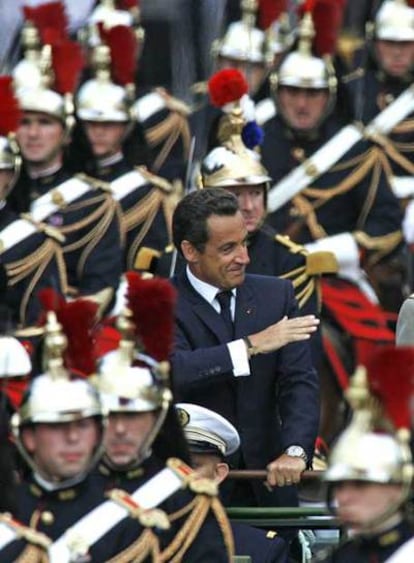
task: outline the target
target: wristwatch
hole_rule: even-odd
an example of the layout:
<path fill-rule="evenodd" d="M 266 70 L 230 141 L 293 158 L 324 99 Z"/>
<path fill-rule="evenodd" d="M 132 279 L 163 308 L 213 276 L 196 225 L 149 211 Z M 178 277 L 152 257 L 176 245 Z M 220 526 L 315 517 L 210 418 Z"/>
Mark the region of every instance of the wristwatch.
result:
<path fill-rule="evenodd" d="M 292 457 L 299 457 L 303 459 L 306 465 L 307 465 L 308 461 L 308 458 L 305 451 L 301 446 L 295 445 L 290 445 L 285 451 L 286 454 Z"/>

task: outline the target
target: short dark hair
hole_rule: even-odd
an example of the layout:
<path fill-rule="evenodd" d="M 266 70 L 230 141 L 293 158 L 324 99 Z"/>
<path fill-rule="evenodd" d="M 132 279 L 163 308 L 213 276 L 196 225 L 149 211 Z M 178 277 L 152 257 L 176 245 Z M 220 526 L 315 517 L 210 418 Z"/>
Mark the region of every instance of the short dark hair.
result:
<path fill-rule="evenodd" d="M 181 253 L 181 244 L 183 240 L 189 241 L 199 252 L 203 252 L 210 235 L 207 226 L 207 221 L 209 217 L 213 215 L 224 216 L 234 216 L 239 210 L 238 200 L 235 195 L 222 188 L 209 188 L 192 192 L 184 197 L 178 204 L 175 210 L 172 221 L 173 241 L 177 250 Z"/>

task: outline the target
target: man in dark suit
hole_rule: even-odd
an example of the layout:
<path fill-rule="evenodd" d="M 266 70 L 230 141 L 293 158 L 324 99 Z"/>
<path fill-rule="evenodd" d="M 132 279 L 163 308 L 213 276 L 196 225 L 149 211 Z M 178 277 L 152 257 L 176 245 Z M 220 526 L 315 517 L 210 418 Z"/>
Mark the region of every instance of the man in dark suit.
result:
<path fill-rule="evenodd" d="M 297 306 L 291 282 L 271 277 L 244 274 L 249 260 L 246 244 L 247 234 L 244 220 L 234 195 L 219 187 L 190 193 L 178 205 L 173 216 L 173 236 L 175 245 L 187 262 L 187 270 L 173 280 L 179 292 L 176 314 L 176 340 L 172 358 L 172 380 L 177 400 L 199 404 L 219 413 L 235 425 L 241 437 L 241 447 L 234 463 L 239 467 L 268 469 L 268 489 L 261 483 L 253 483 L 248 491 L 243 491 L 242 504 L 265 505 L 293 505 L 297 503 L 296 489 L 288 486 L 299 482 L 301 474 L 311 459 L 319 420 L 319 391 L 317 374 L 312 366 L 308 338 L 316 329 L 319 321 L 313 316 L 297 317 Z M 224 290 L 230 299 L 229 309 L 219 303 Z M 234 487 L 227 500 L 234 504 L 237 500 L 237 491 Z M 274 492 L 269 488 L 277 485 L 283 487 Z"/>

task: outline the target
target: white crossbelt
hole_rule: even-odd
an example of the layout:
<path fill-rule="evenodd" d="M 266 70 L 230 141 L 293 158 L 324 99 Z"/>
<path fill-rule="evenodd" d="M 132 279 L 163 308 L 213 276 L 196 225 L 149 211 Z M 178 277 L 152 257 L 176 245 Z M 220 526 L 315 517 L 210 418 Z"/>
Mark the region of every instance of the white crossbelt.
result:
<path fill-rule="evenodd" d="M 124 174 L 110 183 L 112 195 L 117 201 L 121 200 L 133 191 L 138 188 L 148 183 L 142 174 L 135 170 L 133 170 Z"/>
<path fill-rule="evenodd" d="M 73 177 L 38 198 L 31 203 L 30 214 L 35 221 L 39 222 L 43 221 L 58 211 L 65 205 L 71 203 L 83 195 L 92 188 L 87 182 L 86 182 L 77 177 Z"/>
<path fill-rule="evenodd" d="M 280 208 L 327 171 L 334 165 L 359 141 L 363 138 L 373 138 L 377 135 L 386 135 L 407 116 L 414 111 L 414 85 L 408 88 L 395 100 L 369 123 L 364 129 L 356 124 L 351 124 L 344 127 L 302 164 L 293 170 L 271 188 L 268 195 L 268 207 L 270 213 Z"/>
<path fill-rule="evenodd" d="M 0 524 L 0 550 L 6 547 L 8 544 L 17 539 L 19 539 L 19 537 L 15 530 L 10 526 L 3 522 L 1 523 Z"/>
<path fill-rule="evenodd" d="M 0 231 L 0 254 L 5 252 L 25 239 L 33 234 L 38 232 L 38 228 L 34 225 L 27 221 L 23 219 L 17 219 L 11 223 L 6 227 Z"/>
<path fill-rule="evenodd" d="M 111 501 L 106 501 L 87 514 L 71 527 L 49 547 L 49 553 L 50 563 L 69 563 L 71 559 L 70 543 L 75 537 L 77 541 L 81 538 L 82 544 L 90 547 L 128 515 L 127 510 Z M 165 468 L 130 495 L 134 501 L 143 509 L 155 508 L 183 486 L 183 481 L 172 469 Z"/>

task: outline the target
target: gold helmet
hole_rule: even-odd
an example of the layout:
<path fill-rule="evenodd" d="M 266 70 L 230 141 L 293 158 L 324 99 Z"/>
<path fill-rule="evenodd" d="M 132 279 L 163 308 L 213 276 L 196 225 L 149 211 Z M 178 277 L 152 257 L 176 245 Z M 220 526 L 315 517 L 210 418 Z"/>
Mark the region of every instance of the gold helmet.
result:
<path fill-rule="evenodd" d="M 39 31 L 32 21 L 25 21 L 21 33 L 21 44 L 23 53 L 23 57 L 15 66 L 12 71 L 15 90 L 27 84 L 31 84 L 33 88 L 40 86 L 42 78 L 41 69 L 41 44 Z"/>
<path fill-rule="evenodd" d="M 365 527 L 371 527 L 383 521 L 397 511 L 410 495 L 413 476 L 412 458 L 409 444 L 411 421 L 412 374 L 414 370 L 414 350 L 401 348 L 384 347 L 367 362 L 367 367 L 358 367 L 347 393 L 347 397 L 354 411 L 351 422 L 341 435 L 331 451 L 328 468 L 325 474 L 325 480 L 332 484 L 344 481 L 358 481 L 382 484 L 401 484 L 401 493 L 397 502 Z"/>
<path fill-rule="evenodd" d="M 77 94 L 76 103 L 76 112 L 79 119 L 89 121 L 100 121 L 129 122 L 131 119 L 130 110 L 131 100 L 129 99 L 125 88 L 112 82 L 111 78 L 110 69 L 111 60 L 110 49 L 107 45 L 98 45 L 94 50 L 92 60 L 95 71 L 95 78 L 87 81 L 81 86 Z"/>
<path fill-rule="evenodd" d="M 408 41 L 414 41 L 414 8 L 407 4 L 406 0 L 385 0 L 376 14 L 374 25 L 374 32 L 375 38 L 379 40 L 399 42 Z"/>
<path fill-rule="evenodd" d="M 104 419 L 103 412 L 99 396 L 95 389 L 86 378 L 80 378 L 73 376 L 64 366 L 63 354 L 67 345 L 67 339 L 62 330 L 62 326 L 57 320 L 55 312 L 49 310 L 45 329 L 44 352 L 45 373 L 34 377 L 17 412 L 13 416 L 11 422 L 13 434 L 18 448 L 22 456 L 32 469 L 36 471 L 36 463 L 32 455 L 26 448 L 22 439 L 22 433 L 25 426 L 42 423 L 63 423 L 80 420 L 91 417 L 97 417 L 103 425 Z M 99 444 L 89 465 L 93 465 L 102 453 L 101 444 Z M 84 475 L 76 477 L 77 481 L 82 479 Z"/>
<path fill-rule="evenodd" d="M 257 0 L 242 0 L 241 4 L 242 12 L 242 19 L 229 25 L 225 35 L 220 39 L 213 42 L 212 49 L 213 56 L 245 62 L 252 63 L 265 63 L 265 35 L 263 31 L 255 26 L 255 22 L 258 5 Z"/>
<path fill-rule="evenodd" d="M 270 78 L 272 90 L 275 97 L 276 105 L 280 106 L 278 102 L 278 91 L 281 86 L 319 90 L 323 89 L 329 91 L 329 102 L 325 112 L 324 118 L 331 112 L 335 104 L 337 89 L 337 79 L 332 62 L 332 56 L 335 51 L 336 43 L 335 29 L 339 29 L 342 13 L 341 4 L 335 0 L 316 0 L 313 10 L 305 11 L 298 28 L 298 47 L 287 54 L 282 60 L 276 72 L 272 73 Z"/>
<path fill-rule="evenodd" d="M 77 114 L 80 120 L 127 122 L 132 120 L 131 106 L 135 98 L 135 88 L 134 84 L 138 53 L 138 42 L 132 28 L 124 25 L 118 25 L 106 29 L 100 28 L 100 37 L 101 43 L 94 48 L 92 54 L 92 65 L 94 69 L 95 78 L 84 83 L 77 93 Z"/>

